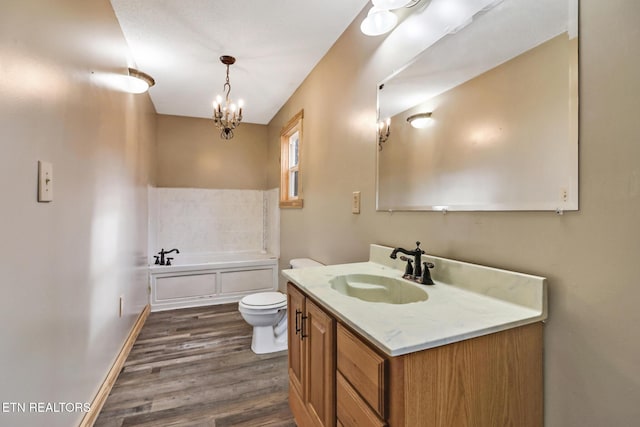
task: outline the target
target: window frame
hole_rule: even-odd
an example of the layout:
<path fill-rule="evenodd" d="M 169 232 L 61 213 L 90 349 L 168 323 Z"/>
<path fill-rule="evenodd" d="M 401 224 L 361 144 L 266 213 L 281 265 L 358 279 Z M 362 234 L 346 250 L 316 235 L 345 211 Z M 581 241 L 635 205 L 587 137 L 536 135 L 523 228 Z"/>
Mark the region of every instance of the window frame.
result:
<path fill-rule="evenodd" d="M 282 208 L 303 208 L 303 195 L 301 181 L 302 173 L 301 162 L 302 158 L 303 124 L 304 110 L 302 110 L 292 117 L 282 129 L 280 133 L 280 146 L 281 150 L 280 163 L 280 199 L 279 206 Z M 291 167 L 289 155 L 290 151 L 290 138 L 298 131 L 298 161 L 296 166 Z M 293 197 L 289 195 L 290 175 L 292 169 L 297 170 L 297 196 Z"/>

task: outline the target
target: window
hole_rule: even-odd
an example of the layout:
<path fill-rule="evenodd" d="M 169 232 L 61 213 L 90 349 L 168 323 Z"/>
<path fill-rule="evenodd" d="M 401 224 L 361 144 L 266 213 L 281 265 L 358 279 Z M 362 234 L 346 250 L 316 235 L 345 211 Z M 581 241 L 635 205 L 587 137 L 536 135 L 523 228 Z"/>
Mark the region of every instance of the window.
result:
<path fill-rule="evenodd" d="M 303 201 L 301 189 L 300 154 L 303 133 L 302 129 L 303 109 L 284 126 L 281 132 L 281 173 L 280 196 L 280 207 L 289 208 L 303 208 Z"/>

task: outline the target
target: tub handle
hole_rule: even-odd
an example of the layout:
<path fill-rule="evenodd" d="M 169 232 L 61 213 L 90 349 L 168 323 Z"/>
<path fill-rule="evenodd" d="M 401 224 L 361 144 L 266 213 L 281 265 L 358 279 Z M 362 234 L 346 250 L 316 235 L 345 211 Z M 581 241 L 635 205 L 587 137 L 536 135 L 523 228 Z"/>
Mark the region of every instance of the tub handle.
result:
<path fill-rule="evenodd" d="M 296 309 L 295 314 L 295 332 L 296 336 L 299 332 L 300 334 L 301 329 L 299 325 L 299 322 L 298 318 L 301 313 L 302 315 L 302 311 Z"/>

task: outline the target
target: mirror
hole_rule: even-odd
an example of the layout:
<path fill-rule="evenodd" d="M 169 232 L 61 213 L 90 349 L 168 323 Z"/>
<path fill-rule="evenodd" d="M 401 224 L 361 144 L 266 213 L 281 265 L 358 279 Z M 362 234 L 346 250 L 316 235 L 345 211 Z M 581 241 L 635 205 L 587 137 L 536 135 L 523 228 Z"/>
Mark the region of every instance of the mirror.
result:
<path fill-rule="evenodd" d="M 447 33 L 397 72 L 378 85 L 379 120 L 390 120 L 388 139 L 383 125 L 378 137 L 377 176 L 377 211 L 407 210 L 578 210 L 578 63 L 577 0 L 506 0 L 485 2 L 482 9 L 460 17 L 459 24 L 446 29 Z M 407 118 L 421 113 L 431 113 L 424 128 L 415 128 L 408 123 Z M 436 15 L 435 7 L 444 0 L 433 0 L 419 13 Z"/>

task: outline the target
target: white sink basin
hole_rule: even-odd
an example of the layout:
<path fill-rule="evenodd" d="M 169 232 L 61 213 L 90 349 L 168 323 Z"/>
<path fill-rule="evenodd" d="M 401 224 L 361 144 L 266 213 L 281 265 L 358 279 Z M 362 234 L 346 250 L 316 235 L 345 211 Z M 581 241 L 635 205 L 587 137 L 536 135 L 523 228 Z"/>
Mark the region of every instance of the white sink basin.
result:
<path fill-rule="evenodd" d="M 393 304 L 404 304 L 428 300 L 428 293 L 417 285 L 404 280 L 383 276 L 363 274 L 348 274 L 335 277 L 329 281 L 330 286 L 339 293 L 365 301 Z"/>

